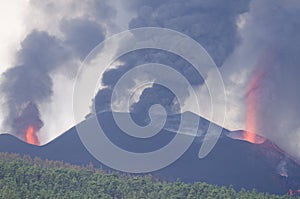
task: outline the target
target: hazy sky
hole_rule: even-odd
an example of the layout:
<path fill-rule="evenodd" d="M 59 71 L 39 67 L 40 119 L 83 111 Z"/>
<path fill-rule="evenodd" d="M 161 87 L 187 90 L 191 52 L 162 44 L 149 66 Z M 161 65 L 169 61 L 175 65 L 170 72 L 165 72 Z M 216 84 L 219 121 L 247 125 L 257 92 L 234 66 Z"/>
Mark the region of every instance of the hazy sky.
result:
<path fill-rule="evenodd" d="M 10 0 L 12 1 L 5 1 L 1 2 L 0 11 L 0 35 L 1 33 L 0 42 L 1 43 L 0 50 L 0 73 L 4 72 L 12 63 L 14 59 L 14 54 L 19 46 L 19 42 L 21 41 L 24 36 L 25 30 L 24 18 L 27 5 L 27 1 Z"/>

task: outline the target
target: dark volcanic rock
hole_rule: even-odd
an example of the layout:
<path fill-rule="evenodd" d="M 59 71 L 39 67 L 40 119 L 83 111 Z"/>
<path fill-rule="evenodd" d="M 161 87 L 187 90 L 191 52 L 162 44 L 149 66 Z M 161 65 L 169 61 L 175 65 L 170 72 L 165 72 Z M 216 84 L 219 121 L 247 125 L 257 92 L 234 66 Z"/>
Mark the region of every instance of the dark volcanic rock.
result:
<path fill-rule="evenodd" d="M 203 138 L 201 134 L 195 138 L 191 146 L 179 159 L 169 166 L 158 171 L 153 172 L 152 175 L 160 179 L 172 181 L 178 178 L 186 182 L 204 181 L 208 183 L 227 186 L 231 185 L 238 190 L 242 188 L 251 189 L 255 188 L 259 191 L 280 194 L 287 193 L 289 189 L 297 189 L 300 181 L 300 166 L 294 161 L 288 157 L 272 143 L 268 141 L 262 144 L 254 144 L 244 141 L 231 139 L 225 135 L 229 132 L 224 129 L 221 137 L 218 142 L 209 155 L 202 159 L 198 159 L 198 154 Z M 59 160 L 69 163 L 79 165 L 86 165 L 91 162 L 96 167 L 101 167 L 105 170 L 110 171 L 112 170 L 95 159 L 87 150 L 82 143 L 77 133 L 76 128 L 72 128 L 47 144 L 39 147 L 27 144 L 10 135 L 4 134 L 0 135 L 0 151 L 18 153 L 22 155 L 27 154 L 40 157 L 44 159 Z M 143 152 L 160 148 L 173 139 L 174 133 L 172 130 L 172 124 L 175 130 L 177 122 L 176 115 L 169 118 L 169 127 L 164 129 L 158 134 L 153 137 L 148 139 L 148 141 L 128 136 L 117 127 L 110 112 L 106 112 L 99 115 L 104 130 L 109 133 L 108 137 L 117 145 L 127 150 L 137 152 Z M 200 119 L 200 131 L 207 129 L 207 120 Z M 288 177 L 279 175 L 282 164 L 287 172 Z M 199 117 L 190 113 L 184 113 L 189 114 L 193 117 Z"/>

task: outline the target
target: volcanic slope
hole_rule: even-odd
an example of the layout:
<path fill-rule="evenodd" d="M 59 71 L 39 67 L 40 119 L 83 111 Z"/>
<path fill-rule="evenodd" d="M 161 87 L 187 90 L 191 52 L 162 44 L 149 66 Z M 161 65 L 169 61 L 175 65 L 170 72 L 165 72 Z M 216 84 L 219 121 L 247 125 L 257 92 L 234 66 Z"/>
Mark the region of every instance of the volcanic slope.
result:
<path fill-rule="evenodd" d="M 271 142 L 267 140 L 261 144 L 255 144 L 239 139 L 233 139 L 244 132 L 242 131 L 231 132 L 223 128 L 222 135 L 209 155 L 202 159 L 198 159 L 198 153 L 205 133 L 209 123 L 206 119 L 200 118 L 198 134 L 189 148 L 180 158 L 170 165 L 160 170 L 151 173 L 154 177 L 164 180 L 172 181 L 178 178 L 185 182 L 191 182 L 200 181 L 218 185 L 232 185 L 237 190 L 244 188 L 249 190 L 254 188 L 259 191 L 280 194 L 285 194 L 291 189 L 298 190 L 300 183 L 300 166 L 292 159 L 275 145 Z M 37 156 L 43 159 L 58 160 L 68 163 L 79 165 L 86 165 L 91 163 L 96 167 L 100 167 L 107 171 L 114 171 L 92 157 L 84 146 L 81 141 L 75 127 L 69 130 L 50 142 L 41 146 L 35 146 L 24 142 L 11 135 L 5 134 L 0 134 L 0 152 L 13 152 L 23 155 L 27 154 L 33 157 Z M 104 112 L 98 115 L 102 127 L 112 142 L 125 150 L 136 152 L 144 152 L 160 148 L 171 141 L 174 136 L 180 120 L 180 115 L 174 115 L 169 117 L 165 126 L 159 133 L 151 138 L 147 139 L 134 138 L 122 132 L 116 124 L 114 120 L 111 112 Z M 192 113 L 187 112 L 188 117 L 200 117 Z"/>

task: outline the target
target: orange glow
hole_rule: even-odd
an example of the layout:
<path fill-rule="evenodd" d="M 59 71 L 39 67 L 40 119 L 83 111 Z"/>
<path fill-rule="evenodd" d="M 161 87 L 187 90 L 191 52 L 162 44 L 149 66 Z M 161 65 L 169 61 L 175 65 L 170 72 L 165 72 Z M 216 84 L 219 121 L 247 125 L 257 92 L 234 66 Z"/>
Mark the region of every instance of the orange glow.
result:
<path fill-rule="evenodd" d="M 270 70 L 273 65 L 273 60 L 275 59 L 274 54 L 275 56 L 274 50 L 270 49 L 266 49 L 266 50 L 258 59 L 251 78 L 247 89 L 246 100 L 246 109 L 245 126 L 245 130 L 243 133 L 243 139 L 249 142 L 257 144 L 260 139 L 261 142 L 260 136 L 257 135 L 258 131 L 258 125 L 257 123 L 259 114 L 258 112 L 259 108 L 258 104 L 259 100 L 258 91 L 260 88 L 263 82 L 262 81 L 265 77 L 267 75 L 267 71 Z"/>
<path fill-rule="evenodd" d="M 267 139 L 259 135 L 245 131 L 236 131 L 234 132 L 230 132 L 226 134 L 229 137 L 236 140 L 241 140 L 249 142 L 255 144 L 261 144 L 265 142 L 266 140 Z"/>
<path fill-rule="evenodd" d="M 33 126 L 29 126 L 26 131 L 26 136 L 25 134 L 26 141 L 27 143 L 35 145 L 40 145 L 38 138 L 36 134 L 35 128 Z"/>
<path fill-rule="evenodd" d="M 257 135 L 254 133 L 249 132 L 245 131 L 243 131 L 243 140 L 247 141 L 254 144 L 261 144 L 265 142 L 267 140 L 264 137 Z"/>
<path fill-rule="evenodd" d="M 257 144 L 261 143 L 261 141 L 256 134 L 257 130 L 256 116 L 257 104 L 257 92 L 256 92 L 261 82 L 262 77 L 264 76 L 264 72 L 259 72 L 254 74 L 254 76 L 251 80 L 247 91 L 246 102 L 247 105 L 246 110 L 246 123 L 245 128 L 246 126 L 246 131 L 243 132 L 243 139 L 251 143 Z"/>

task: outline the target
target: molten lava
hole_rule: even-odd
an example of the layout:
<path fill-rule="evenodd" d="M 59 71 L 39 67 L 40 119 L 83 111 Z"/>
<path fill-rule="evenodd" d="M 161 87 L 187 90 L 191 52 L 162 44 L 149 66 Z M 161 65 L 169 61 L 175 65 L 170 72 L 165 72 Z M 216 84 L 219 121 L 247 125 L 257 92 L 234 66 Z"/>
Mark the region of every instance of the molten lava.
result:
<path fill-rule="evenodd" d="M 234 131 L 232 132 L 228 132 L 226 135 L 231 138 L 237 140 L 241 140 L 256 144 L 261 144 L 265 142 L 266 140 L 267 139 L 259 135 L 245 131 Z"/>
<path fill-rule="evenodd" d="M 259 72 L 254 74 L 254 76 L 251 80 L 247 91 L 246 102 L 247 105 L 246 110 L 246 131 L 243 132 L 243 139 L 251 143 L 258 144 L 262 143 L 260 138 L 254 133 L 257 132 L 256 114 L 257 106 L 257 90 L 264 74 L 263 72 Z"/>
<path fill-rule="evenodd" d="M 266 139 L 262 137 L 257 135 L 257 134 L 245 131 L 243 133 L 243 140 L 247 141 L 254 144 L 261 144 L 265 142 L 266 140 Z"/>
<path fill-rule="evenodd" d="M 34 126 L 29 126 L 26 131 L 25 138 L 27 143 L 35 145 L 40 145 L 38 138 L 36 134 L 36 130 L 35 130 Z"/>
<path fill-rule="evenodd" d="M 244 131 L 243 136 L 244 140 L 255 144 L 259 141 L 257 134 L 259 125 L 256 123 L 262 119 L 257 117 L 261 114 L 258 112 L 259 108 L 259 92 L 262 92 L 261 87 L 263 83 L 263 80 L 267 77 L 267 73 L 274 64 L 275 57 L 273 56 L 275 55 L 274 50 L 271 48 L 266 50 L 264 53 L 263 52 L 257 61 L 257 62 L 255 67 L 247 89 L 246 100 L 246 115 L 245 119 L 246 119 L 245 127 L 246 131 Z"/>

